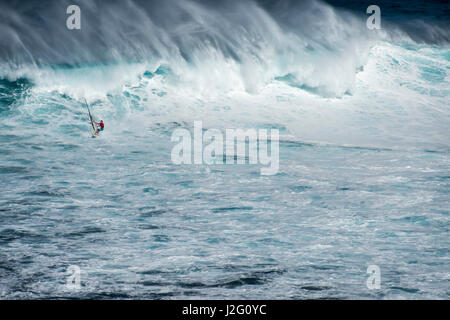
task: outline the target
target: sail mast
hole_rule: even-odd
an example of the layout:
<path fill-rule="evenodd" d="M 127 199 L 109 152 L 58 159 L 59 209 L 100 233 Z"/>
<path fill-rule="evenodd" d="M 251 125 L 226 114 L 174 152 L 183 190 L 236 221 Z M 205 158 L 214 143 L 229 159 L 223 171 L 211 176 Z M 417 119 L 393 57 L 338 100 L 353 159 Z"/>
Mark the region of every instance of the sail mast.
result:
<path fill-rule="evenodd" d="M 93 127 L 94 133 L 96 130 L 96 126 L 95 128 L 94 122 L 92 116 L 90 112 L 89 106 L 85 98 L 84 98 L 86 106 L 87 106 L 88 111 L 92 127 Z"/>

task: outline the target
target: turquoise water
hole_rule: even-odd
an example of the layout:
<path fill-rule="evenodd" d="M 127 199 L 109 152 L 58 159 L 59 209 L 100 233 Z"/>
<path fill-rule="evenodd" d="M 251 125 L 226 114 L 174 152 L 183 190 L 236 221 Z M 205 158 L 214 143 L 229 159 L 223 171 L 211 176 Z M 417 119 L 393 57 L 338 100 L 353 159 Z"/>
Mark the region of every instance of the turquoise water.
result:
<path fill-rule="evenodd" d="M 188 64 L 176 55 L 145 60 L 69 65 L 2 65 L 0 94 L 0 298 L 133 298 L 170 299 L 195 298 L 224 299 L 448 299 L 450 294 L 449 241 L 450 124 L 449 95 L 450 48 L 446 45 L 418 44 L 406 37 L 401 41 L 385 35 L 358 38 L 350 45 L 346 39 L 335 39 L 343 51 L 331 54 L 315 41 L 294 32 L 281 41 L 307 42 L 318 47 L 290 55 L 288 46 L 281 58 L 264 46 L 272 37 L 262 38 L 258 48 L 266 53 L 253 61 L 240 51 L 238 62 L 214 50 L 192 50 Z M 260 176 L 260 165 L 174 165 L 171 160 L 171 135 L 176 128 L 193 129 L 194 121 L 202 121 L 205 129 L 248 128 L 276 128 L 280 130 L 280 170 L 275 176 Z M 93 140 L 83 97 L 89 101 L 94 117 L 105 120 L 105 131 Z M 369 290 L 366 285 L 368 265 L 379 265 L 381 272 L 381 289 Z M 71 289 L 66 286 L 69 265 L 80 267 L 81 289 Z"/>

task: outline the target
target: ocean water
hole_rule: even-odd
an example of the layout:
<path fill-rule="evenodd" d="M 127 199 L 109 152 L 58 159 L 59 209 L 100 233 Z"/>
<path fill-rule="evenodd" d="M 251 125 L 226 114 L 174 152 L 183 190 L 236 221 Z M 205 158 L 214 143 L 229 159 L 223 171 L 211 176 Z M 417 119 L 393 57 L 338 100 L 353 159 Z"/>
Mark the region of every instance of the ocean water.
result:
<path fill-rule="evenodd" d="M 365 1 L 164 1 L 81 1 L 82 30 L 66 29 L 66 1 L 0 3 L 0 299 L 122 298 L 131 299 L 450 299 L 449 226 L 450 164 L 450 65 L 449 4 L 441 1 L 391 1 L 391 6 L 381 1 L 382 30 L 366 29 Z M 172 133 L 178 128 L 193 130 L 194 121 L 202 121 L 204 129 L 251 128 L 274 128 L 280 131 L 278 174 L 270 176 L 260 175 L 261 165 L 176 165 L 171 161 Z M 94 140 L 83 98 L 87 99 L 95 118 L 105 120 L 105 131 Z M 366 284 L 370 264 L 381 268 L 380 289 L 371 290 Z M 67 286 L 69 265 L 80 269 L 80 288 Z"/>

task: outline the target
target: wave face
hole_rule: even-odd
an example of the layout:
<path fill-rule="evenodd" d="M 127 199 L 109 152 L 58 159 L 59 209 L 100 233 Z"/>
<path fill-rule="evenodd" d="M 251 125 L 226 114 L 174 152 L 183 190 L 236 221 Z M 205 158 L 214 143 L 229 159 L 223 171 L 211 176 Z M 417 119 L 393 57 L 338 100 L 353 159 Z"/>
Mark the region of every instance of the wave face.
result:
<path fill-rule="evenodd" d="M 13 70 L 32 65 L 39 67 L 61 65 L 68 67 L 89 64 L 144 62 L 158 65 L 167 64 L 178 75 L 197 73 L 195 77 L 204 83 L 235 83 L 247 91 L 254 92 L 273 78 L 289 75 L 295 78 L 298 84 L 318 89 L 329 95 L 341 95 L 351 87 L 355 72 L 362 65 L 367 54 L 371 35 L 364 26 L 363 22 L 348 14 L 338 14 L 328 6 L 314 1 L 307 1 L 295 4 L 287 2 L 273 7 L 270 11 L 251 1 L 228 1 L 218 2 L 176 1 L 171 0 L 162 2 L 134 1 L 86 2 L 82 9 L 83 21 L 82 31 L 75 32 L 65 27 L 66 15 L 59 14 L 71 3 L 62 1 L 58 5 L 46 6 L 18 3 L 14 6 L 2 8 L 2 37 L 1 58 Z M 343 75 L 338 83 L 334 78 L 335 73 Z M 217 71 L 211 72 L 211 66 L 216 66 Z M 229 70 L 228 74 L 222 74 L 224 70 Z"/>
<path fill-rule="evenodd" d="M 4 190 L 0 202 L 0 298 L 66 297 L 99 298 L 250 298 L 254 299 L 305 298 L 447 298 L 443 257 L 448 249 L 448 204 L 450 60 L 448 5 L 433 1 L 427 6 L 418 1 L 398 2 L 399 9 L 380 0 L 383 30 L 366 29 L 365 1 L 174 1 L 81 1 L 81 30 L 66 29 L 68 1 L 11 1 L 0 5 L 0 188 Z M 280 172 L 273 177 L 260 177 L 256 166 L 176 166 L 170 162 L 171 134 L 178 127 L 190 128 L 200 119 L 206 128 L 278 128 L 280 132 Z M 105 120 L 106 128 L 100 139 L 90 139 L 90 125 L 82 98 L 86 97 L 96 118 Z M 368 291 L 364 283 L 368 264 L 379 264 L 383 274 L 381 291 Z M 83 289 L 71 292 L 63 285 L 68 264 L 81 266 Z"/>

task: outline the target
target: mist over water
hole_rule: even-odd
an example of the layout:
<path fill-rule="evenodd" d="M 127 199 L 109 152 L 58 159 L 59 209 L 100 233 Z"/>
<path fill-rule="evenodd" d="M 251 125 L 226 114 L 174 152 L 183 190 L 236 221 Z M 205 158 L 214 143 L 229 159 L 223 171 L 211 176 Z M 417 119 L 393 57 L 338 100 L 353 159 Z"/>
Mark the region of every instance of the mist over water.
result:
<path fill-rule="evenodd" d="M 419 2 L 401 2 L 402 11 L 380 2 L 383 30 L 369 30 L 366 26 L 365 2 L 315 1 L 77 1 L 81 9 L 81 30 L 66 29 L 68 1 L 7 1 L 0 3 L 0 257 L 0 298 L 246 298 L 251 299 L 348 298 L 449 298 L 448 268 L 449 144 L 450 50 L 446 4 L 425 6 Z M 280 130 L 280 172 L 275 176 L 261 177 L 259 165 L 174 165 L 170 160 L 172 132 L 179 127 L 192 130 L 194 121 L 202 120 L 204 128 L 276 128 Z M 382 288 L 374 292 L 366 288 L 366 269 L 371 263 L 381 266 Z M 106 127 L 99 138 L 91 139 L 91 129 L 83 98 L 90 103 L 94 117 L 105 121 Z M 81 267 L 82 289 L 73 291 L 65 287 L 69 264 Z"/>

